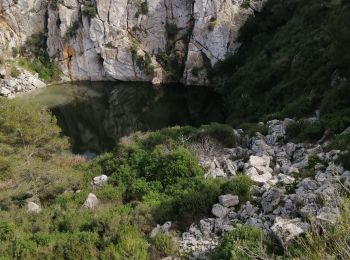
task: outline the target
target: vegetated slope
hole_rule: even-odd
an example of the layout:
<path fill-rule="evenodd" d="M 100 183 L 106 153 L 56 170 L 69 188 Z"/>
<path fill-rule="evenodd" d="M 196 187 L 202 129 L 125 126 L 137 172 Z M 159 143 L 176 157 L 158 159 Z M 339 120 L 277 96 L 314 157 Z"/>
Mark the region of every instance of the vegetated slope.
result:
<path fill-rule="evenodd" d="M 315 110 L 320 109 L 321 118 L 332 121 L 327 123 L 337 132 L 342 130 L 349 124 L 350 104 L 350 54 L 347 49 L 350 44 L 350 2 L 343 0 L 289 0 L 285 1 L 275 0 L 270 0 L 262 13 L 250 18 L 242 28 L 240 38 L 242 45 L 238 53 L 217 65 L 213 71 L 215 87 L 226 96 L 225 105 L 230 116 L 228 121 L 234 125 L 243 121 L 254 121 L 263 119 L 285 117 L 300 117 L 313 114 Z"/>

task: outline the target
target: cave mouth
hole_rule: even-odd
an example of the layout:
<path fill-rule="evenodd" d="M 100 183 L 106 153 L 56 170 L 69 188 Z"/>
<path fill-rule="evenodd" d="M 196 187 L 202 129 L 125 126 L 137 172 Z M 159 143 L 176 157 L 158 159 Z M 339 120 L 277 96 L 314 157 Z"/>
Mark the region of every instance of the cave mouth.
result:
<path fill-rule="evenodd" d="M 39 103 L 48 106 L 57 119 L 58 124 L 62 129 L 63 135 L 69 137 L 73 153 L 93 157 L 98 154 L 112 150 L 120 138 L 131 134 L 137 131 L 143 131 L 158 130 L 166 127 L 187 125 L 196 127 L 213 122 L 223 122 L 225 118 L 220 96 L 208 87 L 186 86 L 179 84 L 171 84 L 155 87 L 148 83 L 80 82 L 50 86 L 22 97 L 31 102 Z"/>

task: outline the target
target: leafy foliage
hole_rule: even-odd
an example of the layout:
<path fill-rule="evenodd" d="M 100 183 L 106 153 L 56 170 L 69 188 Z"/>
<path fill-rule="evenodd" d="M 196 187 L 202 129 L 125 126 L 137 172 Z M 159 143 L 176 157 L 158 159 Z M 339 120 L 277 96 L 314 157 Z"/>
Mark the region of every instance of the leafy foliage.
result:
<path fill-rule="evenodd" d="M 20 148 L 28 151 L 28 156 L 37 155 L 43 157 L 47 157 L 54 153 L 62 151 L 68 147 L 67 140 L 60 138 L 60 129 L 56 124 L 56 120 L 48 110 L 37 105 L 23 104 L 20 105 L 13 101 L 8 100 L 4 98 L 0 98 L 0 139 L 2 144 L 11 146 L 13 148 Z"/>
<path fill-rule="evenodd" d="M 95 5 L 91 2 L 86 2 L 84 6 L 83 5 L 82 14 L 84 15 L 90 18 L 90 19 L 95 17 L 97 15 L 97 11 Z"/>
<path fill-rule="evenodd" d="M 58 65 L 56 61 L 51 61 L 46 51 L 47 47 L 46 42 L 46 35 L 38 33 L 40 34 L 34 34 L 27 38 L 25 45 L 21 51 L 22 57 L 18 58 L 18 65 L 34 73 L 38 73 L 40 78 L 44 80 L 49 81 L 58 80 L 61 72 Z"/>
<path fill-rule="evenodd" d="M 229 121 L 256 121 L 270 114 L 280 117 L 308 116 L 320 108 L 322 118 L 332 113 L 338 114 L 350 107 L 349 101 L 350 85 L 348 79 L 350 75 L 350 57 L 347 50 L 350 40 L 350 5 L 348 1 L 340 0 L 313 1 L 309 0 L 285 1 L 269 0 L 263 12 L 249 18 L 240 33 L 240 40 L 243 44 L 237 53 L 225 61 L 218 64 L 214 69 L 214 79 L 218 88 L 226 98 L 225 105 L 229 114 Z"/>

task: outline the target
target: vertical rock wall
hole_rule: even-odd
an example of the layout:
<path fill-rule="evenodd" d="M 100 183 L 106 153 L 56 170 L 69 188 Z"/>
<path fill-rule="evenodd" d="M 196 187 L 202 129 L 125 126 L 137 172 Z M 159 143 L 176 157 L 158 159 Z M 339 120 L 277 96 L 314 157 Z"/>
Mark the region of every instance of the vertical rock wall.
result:
<path fill-rule="evenodd" d="M 207 68 L 231 54 L 240 46 L 237 40 L 239 30 L 249 16 L 262 8 L 264 0 L 251 0 L 249 5 L 246 0 L 119 0 L 95 0 L 91 1 L 77 0 L 1 0 L 0 7 L 0 51 L 8 50 L 15 46 L 23 45 L 27 37 L 34 33 L 43 32 L 47 33 L 48 52 L 51 58 L 57 60 L 61 65 L 65 80 L 93 80 L 150 81 L 156 84 L 171 82 L 182 82 L 188 85 L 208 85 Z M 96 7 L 96 16 L 89 17 L 84 13 L 85 8 L 92 5 Z"/>

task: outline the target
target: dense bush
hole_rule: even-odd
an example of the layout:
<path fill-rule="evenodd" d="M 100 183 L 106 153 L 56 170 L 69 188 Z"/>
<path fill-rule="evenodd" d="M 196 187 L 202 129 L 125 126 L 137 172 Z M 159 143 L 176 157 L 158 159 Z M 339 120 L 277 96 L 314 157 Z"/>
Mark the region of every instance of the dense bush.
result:
<path fill-rule="evenodd" d="M 84 15 L 90 18 L 90 19 L 95 17 L 97 15 L 97 11 L 96 8 L 93 3 L 89 2 L 86 2 L 84 6 L 83 5 L 82 14 Z"/>
<path fill-rule="evenodd" d="M 222 242 L 217 251 L 217 253 L 213 259 L 227 260 L 236 259 L 254 259 L 258 258 L 267 259 L 269 258 L 267 252 L 266 242 L 266 238 L 262 230 L 259 228 L 247 225 L 238 228 L 225 234 Z"/>
<path fill-rule="evenodd" d="M 350 5 L 348 1 L 341 0 L 337 1 L 328 0 L 324 1 L 303 0 L 289 1 L 269 0 L 266 5 L 263 12 L 249 18 L 245 25 L 241 28 L 240 37 L 242 45 L 236 54 L 224 61 L 216 65 L 213 72 L 215 85 L 225 98 L 225 105 L 229 115 L 229 121 L 238 122 L 260 121 L 264 116 L 278 112 L 278 117 L 299 117 L 312 115 L 316 109 L 321 109 L 321 118 L 333 112 L 333 117 L 345 109 L 350 107 L 350 84 L 347 80 L 350 76 L 350 56 L 347 50 L 350 40 Z M 249 1 L 244 1 L 243 5 L 248 5 Z"/>
<path fill-rule="evenodd" d="M 18 65 L 29 71 L 34 73 L 38 73 L 40 78 L 44 80 L 49 81 L 58 80 L 61 72 L 59 66 L 56 62 L 51 60 L 46 51 L 47 47 L 47 40 L 44 34 L 38 33 L 40 34 L 34 34 L 28 37 L 21 53 L 22 57 L 18 58 Z"/>
<path fill-rule="evenodd" d="M 56 119 L 48 110 L 37 105 L 27 104 L 18 104 L 14 101 L 2 98 L 0 100 L 0 140 L 3 145 L 5 144 L 10 146 L 15 149 L 20 148 L 27 151 L 27 156 L 33 156 L 35 155 L 43 157 L 47 157 L 54 153 L 57 153 L 66 149 L 68 146 L 67 140 L 60 137 L 61 130 L 56 124 Z"/>
<path fill-rule="evenodd" d="M 239 175 L 227 182 L 225 182 L 222 186 L 222 190 L 224 194 L 231 194 L 238 195 L 239 197 L 240 203 L 243 203 L 250 200 L 251 200 L 252 193 L 251 195 L 251 190 L 253 183 L 252 181 L 248 176 L 244 175 Z"/>
<path fill-rule="evenodd" d="M 302 120 L 299 120 L 299 121 L 289 124 L 286 130 L 287 135 L 288 137 L 297 141 L 311 141 L 315 142 L 321 138 L 324 132 L 324 128 L 320 122 L 310 122 Z"/>
<path fill-rule="evenodd" d="M 160 233 L 159 233 L 152 241 L 155 248 L 160 252 L 163 257 L 170 256 L 174 255 L 176 252 L 176 247 L 172 237 L 168 235 Z"/>

